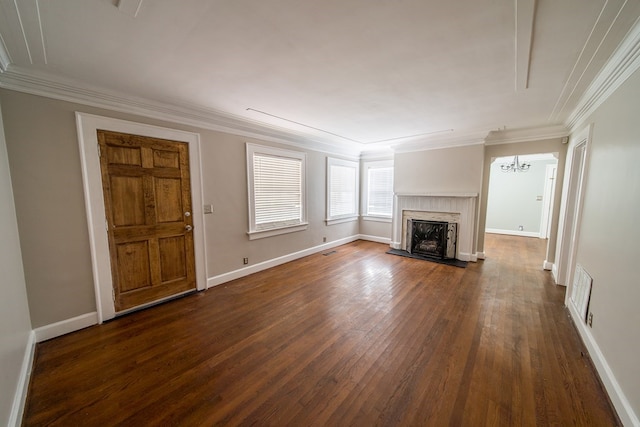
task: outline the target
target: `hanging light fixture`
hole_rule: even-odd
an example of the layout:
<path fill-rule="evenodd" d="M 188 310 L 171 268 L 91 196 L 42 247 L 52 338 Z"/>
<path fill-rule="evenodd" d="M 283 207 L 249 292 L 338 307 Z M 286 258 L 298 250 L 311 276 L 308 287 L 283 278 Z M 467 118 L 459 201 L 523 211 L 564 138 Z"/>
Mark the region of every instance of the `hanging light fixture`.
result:
<path fill-rule="evenodd" d="M 532 164 L 524 162 L 520 163 L 518 155 L 515 155 L 513 159 L 510 163 L 504 163 L 500 165 L 502 172 L 524 172 L 528 171 L 531 165 Z"/>

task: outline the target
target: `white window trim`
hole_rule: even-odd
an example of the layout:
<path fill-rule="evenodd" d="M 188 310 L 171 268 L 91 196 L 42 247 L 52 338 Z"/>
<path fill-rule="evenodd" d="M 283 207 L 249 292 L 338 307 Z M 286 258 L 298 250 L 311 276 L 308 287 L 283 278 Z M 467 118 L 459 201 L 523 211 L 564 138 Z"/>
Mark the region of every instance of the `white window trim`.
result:
<path fill-rule="evenodd" d="M 392 214 L 388 216 L 378 215 L 370 215 L 367 210 L 368 202 L 368 188 L 369 184 L 368 179 L 368 170 L 374 168 L 381 168 L 394 167 L 394 160 L 378 160 L 372 161 L 363 162 L 363 175 L 362 204 L 361 209 L 362 215 L 362 219 L 366 221 L 371 221 L 387 223 L 392 223 Z"/>
<path fill-rule="evenodd" d="M 392 221 L 392 217 L 390 216 L 369 215 L 367 215 L 363 214 L 362 216 L 362 220 L 367 221 L 378 222 L 387 223 L 391 223 Z"/>
<path fill-rule="evenodd" d="M 307 219 L 306 174 L 306 153 L 255 144 L 246 143 L 247 179 L 248 187 L 249 230 L 247 233 L 250 240 L 259 239 L 289 233 L 306 230 L 308 225 Z M 300 223 L 262 230 L 257 230 L 255 222 L 254 189 L 254 179 L 253 160 L 254 154 L 264 154 L 273 156 L 299 159 L 302 163 L 301 179 L 302 195 L 302 202 L 301 219 Z"/>
<path fill-rule="evenodd" d="M 332 225 L 342 223 L 351 222 L 359 220 L 359 182 L 360 170 L 358 161 L 353 161 L 327 157 L 327 165 L 326 169 L 327 173 L 326 186 L 326 225 Z M 330 215 L 331 209 L 331 166 L 338 166 L 353 167 L 355 170 L 355 213 L 346 215 Z"/>

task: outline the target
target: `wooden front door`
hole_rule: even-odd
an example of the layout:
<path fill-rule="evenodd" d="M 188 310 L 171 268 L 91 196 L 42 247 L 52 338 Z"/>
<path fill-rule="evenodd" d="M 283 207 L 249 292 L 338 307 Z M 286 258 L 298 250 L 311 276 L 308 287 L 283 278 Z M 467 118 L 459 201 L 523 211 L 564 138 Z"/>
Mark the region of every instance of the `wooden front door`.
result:
<path fill-rule="evenodd" d="M 98 137 L 103 190 L 105 204 L 113 286 L 113 297 L 116 312 L 125 310 L 191 290 L 196 290 L 195 273 L 194 246 L 193 242 L 188 147 L 187 143 L 99 130 Z"/>

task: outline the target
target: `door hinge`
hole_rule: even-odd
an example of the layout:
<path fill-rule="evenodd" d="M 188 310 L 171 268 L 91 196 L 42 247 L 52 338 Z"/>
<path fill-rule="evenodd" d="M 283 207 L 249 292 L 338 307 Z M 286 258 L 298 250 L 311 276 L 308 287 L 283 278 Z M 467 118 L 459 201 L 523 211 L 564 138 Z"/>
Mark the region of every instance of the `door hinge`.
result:
<path fill-rule="evenodd" d="M 112 299 L 115 304 L 116 298 L 115 294 L 115 290 L 113 287 L 112 290 Z"/>
<path fill-rule="evenodd" d="M 108 221 L 109 220 L 105 219 L 105 227 L 106 231 L 109 231 L 109 228 Z"/>
<path fill-rule="evenodd" d="M 97 147 L 98 157 L 101 157 L 101 148 L 100 144 L 97 144 Z"/>

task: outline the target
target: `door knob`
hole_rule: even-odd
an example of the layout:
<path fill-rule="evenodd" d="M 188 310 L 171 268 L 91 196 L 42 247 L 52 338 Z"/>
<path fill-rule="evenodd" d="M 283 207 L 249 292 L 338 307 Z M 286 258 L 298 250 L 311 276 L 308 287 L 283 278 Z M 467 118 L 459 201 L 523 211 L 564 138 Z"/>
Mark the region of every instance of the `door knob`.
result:
<path fill-rule="evenodd" d="M 188 232 L 192 230 L 194 228 L 190 225 L 186 225 L 185 228 L 186 231 Z"/>

